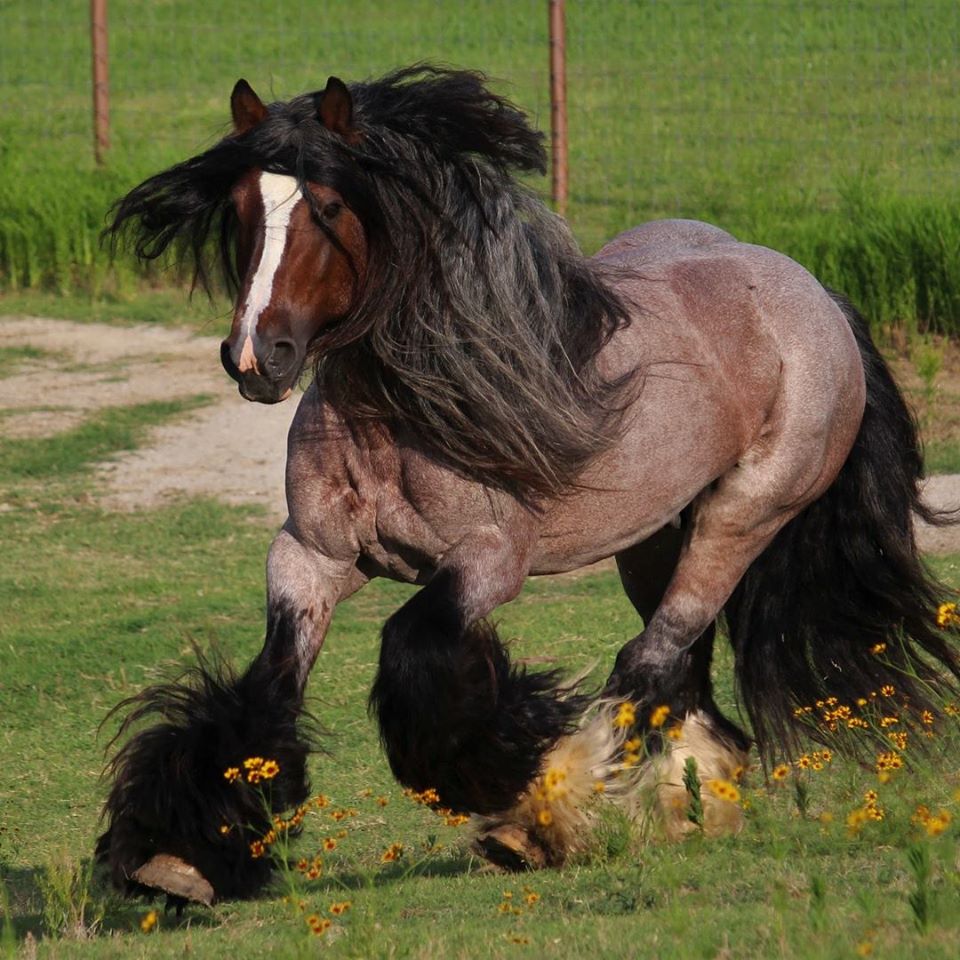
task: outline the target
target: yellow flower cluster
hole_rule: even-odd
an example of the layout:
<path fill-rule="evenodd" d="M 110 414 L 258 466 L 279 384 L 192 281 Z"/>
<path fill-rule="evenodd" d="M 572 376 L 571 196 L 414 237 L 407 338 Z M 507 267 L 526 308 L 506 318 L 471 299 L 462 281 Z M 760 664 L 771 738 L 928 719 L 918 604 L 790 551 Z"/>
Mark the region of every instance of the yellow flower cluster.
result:
<path fill-rule="evenodd" d="M 322 860 L 318 855 L 311 860 L 304 858 L 300 858 L 296 865 L 297 870 L 303 874 L 309 880 L 314 880 L 319 878 L 322 873 L 323 865 Z"/>
<path fill-rule="evenodd" d="M 941 808 L 935 815 L 924 805 L 919 805 L 911 819 L 914 824 L 921 826 L 929 836 L 934 837 L 938 836 L 944 832 L 953 820 L 950 812 Z"/>
<path fill-rule="evenodd" d="M 158 916 L 157 911 L 151 910 L 146 914 L 144 915 L 140 922 L 140 927 L 143 933 L 149 933 L 156 925 L 158 921 Z"/>
<path fill-rule="evenodd" d="M 882 782 L 886 781 L 894 770 L 900 769 L 903 765 L 902 757 L 895 751 L 888 751 L 877 754 L 875 768 Z"/>
<path fill-rule="evenodd" d="M 312 914 L 305 919 L 307 923 L 314 935 L 321 935 L 327 931 L 332 925 L 332 921 L 328 918 L 321 918 L 315 914 Z"/>
<path fill-rule="evenodd" d="M 666 721 L 670 713 L 670 707 L 666 705 L 659 705 L 652 712 L 649 721 L 650 727 L 655 729 L 661 727 Z"/>
<path fill-rule="evenodd" d="M 246 776 L 247 783 L 255 784 L 272 779 L 280 772 L 280 767 L 276 760 L 259 757 L 248 757 L 243 762 L 243 768 L 247 771 Z M 223 776 L 228 782 L 232 783 L 242 780 L 242 774 L 240 768 L 232 766 L 223 771 Z"/>
<path fill-rule="evenodd" d="M 641 737 L 633 737 L 624 742 L 623 747 L 623 756 L 622 765 L 625 770 L 637 765 L 641 759 L 641 752 L 643 745 L 643 741 Z"/>
<path fill-rule="evenodd" d="M 498 913 L 513 915 L 520 915 L 532 909 L 540 900 L 540 895 L 528 887 L 524 887 L 520 897 L 515 897 L 514 892 L 508 889 L 503 891 L 502 899 L 498 907 Z"/>
<path fill-rule="evenodd" d="M 351 901 L 342 901 L 340 902 L 336 902 L 331 905 L 329 909 L 331 914 L 335 916 L 340 916 L 349 910 L 351 906 Z"/>
<path fill-rule="evenodd" d="M 795 761 L 795 765 L 800 769 L 818 771 L 822 770 L 824 766 L 832 762 L 833 758 L 832 750 L 824 749 L 819 751 L 815 751 L 810 754 L 804 754 Z"/>
<path fill-rule="evenodd" d="M 418 804 L 429 806 L 434 806 L 440 802 L 440 798 L 438 793 L 434 788 L 430 787 L 420 792 L 415 791 L 409 788 L 404 791 L 404 795 L 414 802 Z"/>
<path fill-rule="evenodd" d="M 470 818 L 467 814 L 454 812 L 451 808 L 440 806 L 440 796 L 434 788 L 428 788 L 419 792 L 409 788 L 404 790 L 404 795 L 415 803 L 426 806 L 432 807 L 435 813 L 444 820 L 445 825 L 452 827 L 458 827 L 468 822 Z M 387 797 L 378 797 L 377 802 L 382 806 L 387 806 Z"/>
<path fill-rule="evenodd" d="M 617 713 L 613 721 L 614 727 L 621 728 L 629 728 L 636 725 L 636 707 L 632 702 L 624 701 L 619 705 Z"/>
<path fill-rule="evenodd" d="M 710 779 L 705 784 L 709 791 L 717 798 L 728 802 L 735 803 L 739 802 L 740 798 L 740 791 L 734 784 L 727 780 L 721 779 Z"/>
<path fill-rule="evenodd" d="M 938 609 L 936 621 L 938 626 L 943 629 L 960 626 L 960 614 L 956 603 L 952 602 L 948 602 L 940 605 Z"/>
<path fill-rule="evenodd" d="M 906 750 L 908 739 L 908 734 L 904 731 L 887 733 L 887 736 L 891 743 L 900 751 Z"/>
<path fill-rule="evenodd" d="M 846 821 L 850 834 L 857 834 L 864 824 L 870 821 L 882 821 L 884 817 L 884 811 L 880 805 L 876 791 L 870 790 L 864 794 L 864 803 L 849 814 Z"/>
<path fill-rule="evenodd" d="M 271 759 L 265 760 L 261 757 L 252 757 L 243 760 L 243 766 L 247 773 L 246 778 L 248 783 L 255 784 L 274 778 L 280 771 L 279 765 L 276 761 Z"/>
<path fill-rule="evenodd" d="M 403 853 L 403 844 L 395 842 L 391 844 L 383 854 L 380 860 L 385 863 L 398 861 L 402 857 Z"/>

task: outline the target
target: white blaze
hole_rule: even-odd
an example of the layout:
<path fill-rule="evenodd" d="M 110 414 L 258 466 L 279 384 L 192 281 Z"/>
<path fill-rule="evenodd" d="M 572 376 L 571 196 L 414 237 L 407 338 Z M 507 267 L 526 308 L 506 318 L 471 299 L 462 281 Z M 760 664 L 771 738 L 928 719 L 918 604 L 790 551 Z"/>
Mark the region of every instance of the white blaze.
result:
<path fill-rule="evenodd" d="M 240 335 L 237 342 L 241 344 L 241 355 L 238 365 L 239 371 L 244 372 L 256 366 L 255 353 L 258 321 L 261 313 L 271 303 L 275 275 L 283 257 L 291 214 L 296 204 L 301 198 L 296 179 L 292 176 L 263 172 L 258 180 L 263 208 L 264 233 L 262 251 L 243 309 L 240 324 Z"/>

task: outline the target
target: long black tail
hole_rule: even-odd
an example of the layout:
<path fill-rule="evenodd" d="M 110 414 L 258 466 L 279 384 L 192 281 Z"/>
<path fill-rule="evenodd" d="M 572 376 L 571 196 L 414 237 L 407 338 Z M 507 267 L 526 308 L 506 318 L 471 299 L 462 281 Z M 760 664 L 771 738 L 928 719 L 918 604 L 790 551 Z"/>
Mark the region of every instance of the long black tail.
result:
<path fill-rule="evenodd" d="M 924 471 L 916 424 L 885 363 L 871 339 L 866 321 L 844 297 L 831 294 L 849 321 L 861 352 L 867 387 L 866 409 L 856 442 L 837 479 L 827 493 L 789 523 L 750 568 L 725 609 L 735 654 L 739 695 L 751 719 L 761 756 L 768 758 L 796 746 L 798 727 L 825 738 L 840 728 L 860 726 L 871 713 L 899 714 L 899 729 L 933 709 L 935 700 L 955 692 L 960 673 L 954 629 L 938 626 L 938 609 L 946 590 L 929 574 L 919 555 L 913 531 L 913 514 L 933 523 L 955 523 L 955 515 L 938 513 L 921 502 L 918 486 Z"/>

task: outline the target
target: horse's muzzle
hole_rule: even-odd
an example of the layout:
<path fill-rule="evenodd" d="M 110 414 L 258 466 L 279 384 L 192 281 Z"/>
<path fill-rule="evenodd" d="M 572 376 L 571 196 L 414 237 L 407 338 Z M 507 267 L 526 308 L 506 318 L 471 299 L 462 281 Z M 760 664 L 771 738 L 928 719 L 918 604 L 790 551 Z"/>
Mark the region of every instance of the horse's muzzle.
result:
<path fill-rule="evenodd" d="M 225 370 L 238 384 L 240 394 L 249 401 L 270 404 L 285 400 L 291 393 L 302 366 L 302 360 L 296 347 L 291 341 L 277 341 L 262 363 L 242 372 L 234 361 L 229 340 L 224 340 L 221 345 L 221 361 Z"/>

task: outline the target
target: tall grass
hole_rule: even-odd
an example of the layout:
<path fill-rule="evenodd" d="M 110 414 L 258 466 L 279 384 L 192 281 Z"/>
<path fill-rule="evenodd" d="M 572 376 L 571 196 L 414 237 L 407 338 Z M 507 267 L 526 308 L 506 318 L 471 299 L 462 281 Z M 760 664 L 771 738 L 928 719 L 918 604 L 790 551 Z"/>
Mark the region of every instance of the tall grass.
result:
<path fill-rule="evenodd" d="M 840 5 L 829 0 L 625 2 L 568 0 L 567 19 L 572 194 L 567 214 L 588 253 L 626 227 L 663 215 L 708 219 L 748 240 L 781 248 L 854 298 L 874 323 L 960 334 L 957 297 L 960 172 L 960 76 L 955 39 L 960 31 L 960 6 L 950 0 Z M 196 0 L 119 0 L 111 5 L 112 148 L 107 169 L 96 170 L 90 156 L 86 3 L 81 0 L 9 0 L 0 32 L 0 101 L 12 106 L 0 112 L 0 293 L 39 290 L 125 300 L 146 284 L 177 282 L 161 270 L 146 274 L 124 257 L 112 264 L 97 240 L 111 202 L 141 179 L 205 147 L 225 129 L 229 88 L 243 75 L 269 100 L 322 86 L 329 72 L 354 80 L 423 58 L 483 69 L 544 128 L 548 127 L 546 13 L 542 0 L 467 0 L 454 6 L 429 0 L 398 0 L 387 8 L 376 0 L 332 0 L 307 18 L 301 0 L 236 0 L 229 19 Z"/>

